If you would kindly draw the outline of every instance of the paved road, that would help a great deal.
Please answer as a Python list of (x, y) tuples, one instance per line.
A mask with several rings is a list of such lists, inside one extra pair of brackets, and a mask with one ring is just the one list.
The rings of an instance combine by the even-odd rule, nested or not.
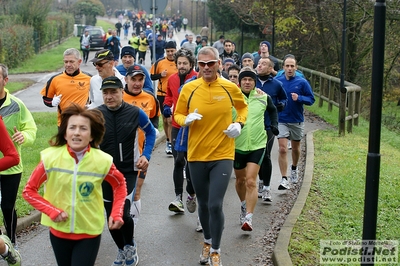
[[(186, 212), (184, 215), (177, 215), (167, 210), (169, 203), (175, 198), (172, 179), (173, 159), (165, 155), (163, 142), (154, 151), (146, 181), (142, 190), (142, 213), (135, 234), (141, 266), (182, 265), (198, 265), (199, 256), (202, 246), (202, 234), (195, 231), (197, 215)], [(227, 266), (236, 265), (259, 265), (254, 260), (261, 252), (260, 247), (264, 236), (270, 228), (270, 221), (271, 213), (278, 210), (279, 203), (286, 200), (290, 191), (284, 192), (276, 190), (280, 181), (279, 168), (277, 162), (277, 142), (272, 152), (273, 164), (272, 189), (273, 200), (272, 204), (266, 204), (260, 200), (257, 204), (253, 221), (254, 228), (253, 232), (245, 232), (240, 230), (239, 219), (240, 203), (235, 190), (235, 180), (232, 176), (224, 202), (225, 226), (221, 247), (223, 264)], [(18, 239), (24, 266), (35, 265), (56, 265), (49, 239), (47, 228), (40, 226), (39, 229)], [(54, 72), (43, 75), (33, 76), (37, 83), (29, 88), (16, 94), (19, 98), (23, 100), (32, 112), (41, 111), (55, 111), (55, 108), (44, 107), (39, 91), (47, 80)], [(96, 265), (103, 266), (110, 265), (116, 255), (116, 248), (107, 229), (103, 234)], [(83, 70), (95, 74), (95, 68), (90, 64), (82, 66)], [(306, 125), (306, 129), (313, 130), (314, 125)], [(176, 34), (180, 40), (184, 33)], [(94, 52), (90, 52), (90, 58), (94, 57)], [(2, 261), (0, 265), (7, 265)], [(11, 76), (10, 82), (14, 81)]]

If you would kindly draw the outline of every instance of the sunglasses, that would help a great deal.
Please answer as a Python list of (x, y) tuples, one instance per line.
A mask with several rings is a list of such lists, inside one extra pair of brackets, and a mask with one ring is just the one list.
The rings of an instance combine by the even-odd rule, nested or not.
[(100, 67), (104, 67), (102, 66), (104, 65), (110, 62), (111, 61), (107, 61), (103, 62), (97, 62), (92, 64), (95, 66), (96, 68), (96, 66)]
[(206, 62), (202, 61), (198, 61), (198, 65), (201, 67), (205, 67), (207, 65), (208, 67), (212, 67), (219, 61), (217, 60), (211, 60)]
[(229, 78), (238, 78), (238, 75), (229, 75)]

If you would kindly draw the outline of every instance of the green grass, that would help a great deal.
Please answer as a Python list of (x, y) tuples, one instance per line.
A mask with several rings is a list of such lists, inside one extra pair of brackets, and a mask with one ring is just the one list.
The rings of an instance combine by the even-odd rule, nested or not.
[(6, 88), (10, 91), (8, 92), (13, 93), (20, 90), (27, 88), (35, 83), (32, 81), (25, 81), (23, 82), (11, 82), (7, 83)]
[[(348, 134), (344, 137), (338, 137), (338, 130), (322, 130), (314, 133), (315, 159), (313, 183), (305, 207), (294, 228), (289, 247), (289, 252), (293, 261), (293, 265), (319, 265), (319, 240), (351, 240), (362, 239), (366, 169), (366, 163), (368, 150), (369, 134), (368, 129), (369, 123), (361, 118), (359, 127), (354, 127), (353, 134)], [(400, 227), (398, 220), (400, 213), (400, 197), (398, 190), (400, 183), (400, 177), (397, 166), (400, 159), (400, 139), (397, 134), (382, 127), (380, 178), (377, 235), (378, 240), (398, 240), (398, 234)], [(332, 114), (314, 106), (308, 109), (327, 120), (337, 124), (337, 109)]]
[[(47, 51), (35, 55), (31, 58), (22, 63), (18, 68), (9, 69), (9, 74), (27, 73), (46, 72), (52, 72), (57, 70), (63, 68), (63, 54), (66, 49), (71, 48), (75, 48), (79, 49), (79, 37), (70, 37), (69, 39), (57, 46)], [(97, 25), (102, 26), (105, 31), (110, 27), (114, 28), (114, 24), (107, 21), (102, 20), (98, 20)]]
[[(22, 150), (21, 157), (24, 166), (24, 170), (22, 176), (16, 203), (16, 208), (18, 217), (26, 216), (34, 208), (26, 202), (22, 197), (22, 191), (24, 187), (32, 172), (39, 162), (40, 160), (40, 151), (44, 149), (49, 146), (48, 142), (51, 138), (57, 131), (57, 112), (36, 112), (32, 114), (38, 128), (37, 132), (36, 139), (33, 145), (27, 146), (22, 146)], [(3, 223), (2, 214), (0, 211), (0, 225), (4, 224)]]

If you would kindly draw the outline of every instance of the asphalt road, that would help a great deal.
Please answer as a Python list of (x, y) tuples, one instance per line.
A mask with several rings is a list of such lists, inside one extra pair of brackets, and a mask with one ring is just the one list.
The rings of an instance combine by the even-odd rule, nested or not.
[[(172, 178), (173, 166), (173, 159), (165, 154), (163, 141), (153, 152), (147, 177), (142, 190), (142, 213), (135, 232), (135, 238), (138, 246), (139, 264), (143, 266), (182, 265), (199, 265), (198, 262), (203, 240), (202, 234), (195, 231), (197, 217), (196, 213), (191, 214), (187, 212), (181, 216), (168, 211), (168, 204), (175, 198)], [(279, 168), (277, 161), (277, 143), (275, 143), (272, 153), (273, 162), (272, 189), (273, 202), (269, 204), (258, 201), (253, 218), (254, 231), (250, 232), (241, 231), (239, 223), (240, 202), (235, 190), (235, 180), (233, 176), (224, 200), (225, 227), (221, 243), (222, 261), (225, 266), (242, 265), (263, 265), (253, 260), (263, 252), (259, 247), (263, 245), (262, 239), (271, 228), (271, 214), (279, 211), (280, 202), (286, 201), (291, 191), (277, 191), (280, 180)], [(48, 229), (42, 226), (37, 229), (17, 239), (22, 257), (22, 265), (26, 266), (33, 265), (37, 266), (56, 265), (49, 239)], [(25, 75), (37, 83), (25, 90), (17, 93), (16, 96), (23, 100), (31, 112), (44, 111), (56, 112), (56, 108), (49, 108), (45, 106), (39, 93), (45, 82), (55, 73)], [(107, 229), (105, 229), (102, 238), (100, 250), (97, 259), (96, 265), (103, 266), (110, 265), (116, 256), (117, 249)], [(85, 71), (95, 74), (97, 70), (89, 63), (80, 67)], [(307, 131), (315, 129), (312, 124), (306, 124)], [(183, 36), (184, 31), (176, 35), (179, 41)], [(89, 58), (93, 58), (95, 51), (91, 51)], [(146, 60), (146, 67), (150, 67), (150, 60)], [(5, 261), (0, 261), (0, 266), (6, 265)], [(10, 75), (10, 82), (17, 78)], [(186, 198), (186, 191), (183, 197)], [(126, 44), (125, 39), (122, 44)]]

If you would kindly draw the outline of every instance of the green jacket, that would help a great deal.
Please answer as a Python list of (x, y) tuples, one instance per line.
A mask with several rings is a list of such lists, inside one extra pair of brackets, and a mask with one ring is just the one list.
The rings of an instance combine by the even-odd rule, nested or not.
[(241, 133), (235, 140), (235, 150), (238, 152), (244, 152), (253, 151), (266, 147), (267, 137), (266, 131), (264, 127), (264, 113), (267, 108), (268, 94), (258, 94), (254, 88), (250, 93), (248, 97), (244, 97), (248, 105), (248, 114), (247, 119), (245, 125), (241, 131)]
[[(14, 127), (23, 134), (25, 140), (22, 145), (33, 144), (36, 137), (37, 128), (34, 120), (30, 112), (22, 101), (16, 97), (10, 94), (8, 90), (4, 88), (6, 95), (6, 99), (4, 103), (0, 108), (0, 115), (2, 116), (8, 132), (10, 136), (14, 136)], [(4, 171), (0, 172), (0, 174), (8, 175), (13, 174), (22, 173), (23, 169), (22, 161), (21, 159), (19, 164)], [(14, 142), (14, 144), (20, 156), (21, 156), (21, 145)]]

